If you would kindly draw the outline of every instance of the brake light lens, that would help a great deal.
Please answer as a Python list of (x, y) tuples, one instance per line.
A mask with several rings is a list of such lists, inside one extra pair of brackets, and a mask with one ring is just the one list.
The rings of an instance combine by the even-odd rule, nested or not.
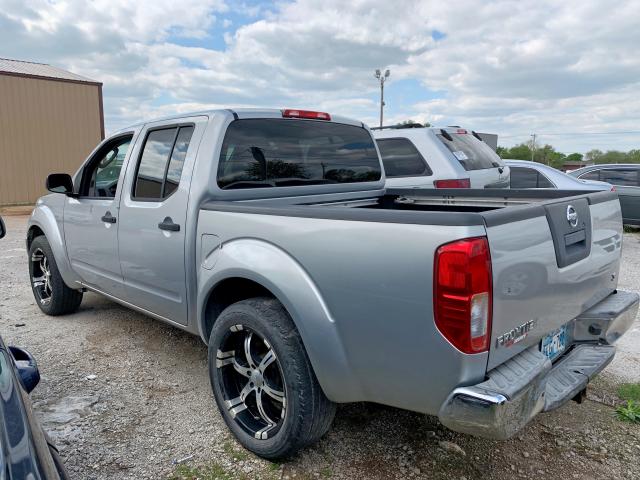
[(291, 109), (284, 109), (282, 115), (283, 117), (288, 118), (301, 118), (306, 119), (325, 120), (330, 121), (331, 117), (329, 113), (323, 112), (303, 110)]
[(460, 128), (456, 130), (456, 133), (459, 134), (467, 134), (467, 130), (463, 129), (460, 129)]
[(470, 183), (470, 179), (455, 179), (435, 180), (434, 183), (435, 188), (469, 188), (471, 187)]
[(467, 354), (480, 353), (488, 350), (490, 341), (492, 317), (492, 278), (490, 253), (487, 237), (474, 237), (442, 245), (436, 250), (434, 273), (434, 313), (435, 323), (439, 331), (454, 347)]
[(616, 187), (614, 186), (612, 186), (610, 191), (613, 192), (617, 191), (616, 190)]

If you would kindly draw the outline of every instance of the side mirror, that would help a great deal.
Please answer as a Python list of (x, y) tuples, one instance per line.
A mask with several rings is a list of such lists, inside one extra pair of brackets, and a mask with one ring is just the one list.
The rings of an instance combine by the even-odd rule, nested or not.
[(1, 216), (0, 219), (0, 239), (4, 237), (6, 233), (6, 228), (3, 220)]
[(39, 384), (40, 378), (39, 370), (36, 362), (33, 356), (28, 351), (18, 347), (9, 347), (9, 350), (14, 358), (16, 367), (21, 381), (26, 392), (29, 393)]
[(73, 182), (71, 176), (67, 174), (61, 173), (57, 173), (48, 175), (46, 181), (46, 189), (54, 193), (62, 193), (68, 195), (73, 194)]

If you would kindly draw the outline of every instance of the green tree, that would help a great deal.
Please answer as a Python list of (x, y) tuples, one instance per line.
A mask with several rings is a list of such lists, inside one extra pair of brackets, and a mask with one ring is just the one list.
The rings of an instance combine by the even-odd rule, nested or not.
[(599, 164), (598, 160), (603, 154), (602, 150), (597, 149), (593, 149), (589, 151), (584, 155), (584, 159), (587, 161), (591, 161)]
[(544, 146), (536, 148), (534, 154), (534, 161), (548, 165), (549, 165), (555, 168), (560, 168), (564, 163), (566, 157), (563, 153), (555, 151), (554, 147), (546, 143)]
[(501, 146), (497, 146), (496, 151), (497, 154), (502, 158), (508, 158), (507, 154), (509, 151), (510, 150), (506, 148)]
[(583, 159), (583, 155), (579, 153), (574, 153), (567, 155), (567, 156), (565, 160), (569, 162), (581, 162)]
[(431, 125), (428, 121), (423, 124), (410, 119), (404, 121), (397, 124), (396, 123), (396, 127), (413, 127), (417, 128), (422, 127), (431, 127)]
[(627, 153), (615, 150), (609, 150), (597, 158), (597, 163), (603, 164), (620, 163), (628, 163), (628, 159), (631, 157)]
[(640, 163), (640, 149), (633, 149), (628, 152), (628, 157), (627, 161), (630, 163)]

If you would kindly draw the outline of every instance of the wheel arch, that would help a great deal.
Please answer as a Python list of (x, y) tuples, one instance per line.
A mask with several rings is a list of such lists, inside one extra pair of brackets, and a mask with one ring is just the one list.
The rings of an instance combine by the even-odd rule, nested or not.
[(39, 236), (44, 236), (49, 244), (53, 253), (56, 264), (65, 284), (70, 288), (76, 288), (80, 279), (72, 269), (67, 255), (63, 233), (56, 217), (51, 209), (45, 205), (38, 205), (34, 210), (29, 220), (26, 238), (27, 254), (34, 239)]
[(30, 248), (31, 244), (36, 237), (41, 236), (46, 236), (43, 230), (37, 225), (31, 225), (28, 230), (27, 232), (27, 236), (26, 240), (27, 244), (27, 252)]
[(359, 383), (353, 374), (337, 327), (317, 287), (307, 273), (288, 253), (269, 243), (253, 239), (242, 239), (231, 242), (216, 250), (215, 270), (200, 269), (198, 321), (198, 327), (201, 338), (208, 343), (208, 335), (222, 310), (236, 301), (257, 296), (270, 296), (276, 298), (285, 308), (299, 332), (317, 378), (326, 396), (331, 400), (337, 402), (357, 401), (363, 398)]

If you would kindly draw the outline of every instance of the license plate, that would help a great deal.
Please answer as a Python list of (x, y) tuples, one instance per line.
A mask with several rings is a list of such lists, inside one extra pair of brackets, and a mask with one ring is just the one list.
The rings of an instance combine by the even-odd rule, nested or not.
[(567, 330), (566, 326), (562, 326), (562, 327), (543, 338), (541, 344), (541, 352), (547, 356), (551, 360), (555, 359), (565, 351), (567, 342)]

